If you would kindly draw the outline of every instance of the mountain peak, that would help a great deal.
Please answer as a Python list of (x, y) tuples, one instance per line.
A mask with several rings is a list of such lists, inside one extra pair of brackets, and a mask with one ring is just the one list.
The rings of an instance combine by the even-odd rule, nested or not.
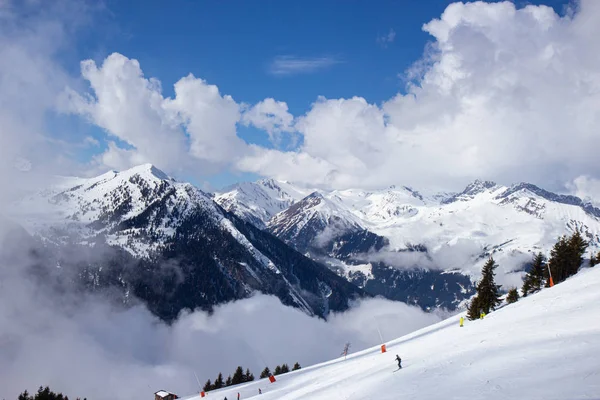
[(156, 178), (160, 180), (167, 180), (172, 181), (173, 179), (167, 175), (167, 174), (150, 163), (144, 163), (146, 164), (141, 164), (133, 167), (127, 170), (121, 172), (121, 174), (129, 176), (137, 174), (144, 175), (149, 174)]
[(441, 201), (442, 204), (448, 204), (460, 199), (463, 200), (467, 199), (471, 199), (475, 196), (488, 190), (496, 188), (498, 186), (496, 182), (485, 180), (476, 179), (472, 182), (468, 184), (462, 192)]

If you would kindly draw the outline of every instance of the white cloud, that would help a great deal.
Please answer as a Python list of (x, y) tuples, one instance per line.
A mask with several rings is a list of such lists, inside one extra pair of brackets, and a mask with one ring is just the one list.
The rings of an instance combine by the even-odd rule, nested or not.
[(390, 30), (387, 34), (381, 35), (377, 37), (377, 43), (382, 46), (382, 47), (387, 48), (389, 43), (391, 43), (395, 40), (396, 34), (396, 33), (391, 27)]
[(342, 62), (340, 59), (330, 56), (311, 58), (305, 58), (289, 55), (285, 55), (281, 56), (277, 56), (272, 62), (269, 68), (269, 72), (274, 75), (291, 75), (305, 73), (310, 73), (325, 69)]
[[(65, 148), (52, 141), (46, 131), (47, 117), (54, 111), (56, 96), (71, 79), (57, 60), (57, 54), (72, 44), (71, 39), (77, 32), (77, 28), (88, 18), (88, 2), (75, 3), (67, 0), (61, 0), (54, 2), (28, 2), (6, 1), (0, 3), (0, 187), (15, 189), (37, 180), (36, 174), (41, 171), (46, 173), (59, 170), (69, 162), (64, 159)], [(12, 191), (4, 190), (0, 193), (0, 203), (7, 200)]]
[[(291, 366), (295, 361), (304, 366), (338, 357), (345, 343), (351, 341), (353, 351), (380, 344), (378, 328), (385, 342), (441, 319), (437, 316), (423, 313), (420, 309), (401, 303), (378, 299), (362, 301), (346, 312), (330, 315), (328, 322), (310, 317), (296, 309), (283, 306), (276, 297), (260, 295), (216, 307), (211, 317), (206, 312), (183, 313), (170, 327), (159, 321), (141, 306), (123, 310), (116, 309), (100, 297), (57, 296), (22, 275), (23, 268), (17, 268), (0, 261), (0, 371), (0, 386), (6, 398), (14, 398), (25, 389), (34, 390), (41, 384), (74, 397), (105, 398), (108, 389), (114, 399), (146, 399), (159, 389), (172, 390), (181, 396), (197, 393), (196, 373), (203, 384), (208, 379), (214, 380), (219, 371), (228, 376), (239, 365), (249, 369), (258, 377), (266, 362), (271, 369), (284, 362)], [(14, 246), (7, 247), (2, 234), (4, 230), (0, 224), (0, 260), (7, 249), (14, 255)]]
[(289, 113), (287, 104), (284, 102), (277, 101), (272, 98), (267, 98), (244, 111), (242, 118), (243, 124), (247, 126), (252, 125), (259, 129), (265, 130), (269, 135), (270, 140), (274, 145), (279, 145), (281, 141), (281, 132), (293, 132), (293, 115)]
[(585, 175), (583, 175), (576, 178), (571, 182), (567, 183), (567, 188), (569, 188), (574, 195), (586, 201), (588, 201), (595, 205), (596, 207), (600, 207), (600, 180), (592, 178)]
[[(580, 175), (600, 176), (600, 168), (595, 151), (600, 145), (597, 127), (600, 123), (600, 55), (592, 50), (600, 46), (600, 25), (594, 22), (600, 18), (600, 3), (588, 0), (581, 2), (578, 12), (571, 16), (560, 17), (549, 7), (532, 5), (518, 10), (512, 3), (454, 3), (440, 17), (422, 27), (436, 39), (422, 60), (410, 72), (414, 82), (408, 85), (406, 94), (400, 94), (380, 105), (368, 104), (363, 98), (318, 100), (297, 126), (304, 139), (303, 145), (295, 152), (259, 151), (238, 163), (241, 168), (283, 179), (342, 187), (354, 186), (377, 187), (396, 183), (454, 189), (469, 180), (484, 177), (507, 183), (530, 181), (551, 188)], [(277, 169), (276, 164), (290, 167)]]

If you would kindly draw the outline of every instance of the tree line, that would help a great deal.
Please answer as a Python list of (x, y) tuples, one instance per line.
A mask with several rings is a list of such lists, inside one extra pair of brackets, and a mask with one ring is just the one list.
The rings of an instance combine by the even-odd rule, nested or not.
[[(50, 390), (48, 386), (44, 387), (40, 386), (37, 392), (33, 396), (29, 394), (27, 390), (19, 395), (17, 400), (69, 400), (68, 396), (64, 395), (61, 393), (56, 393)], [(80, 398), (78, 397), (75, 399), (80, 400)], [(83, 400), (87, 400), (85, 397)]]
[[(541, 252), (534, 255), (531, 267), (524, 278), (521, 290), (523, 297), (541, 290), (542, 288), (550, 286), (550, 282), (557, 284), (576, 274), (583, 263), (583, 257), (589, 244), (577, 229), (571, 236), (564, 235), (560, 237), (551, 250), (550, 257), (547, 261)], [(467, 318), (471, 320), (477, 319), (494, 310), (502, 303), (500, 290), (502, 286), (496, 284), (494, 278), (497, 265), (491, 256), (482, 268), (482, 276), (477, 285), (477, 293), (467, 307)], [(507, 294), (506, 301), (509, 305), (519, 300), (519, 292), (516, 288), (511, 288)], [(590, 266), (600, 265), (600, 250), (596, 255), (591, 255)]]
[[(203, 388), (204, 392), (212, 390), (239, 384), (242, 383), (254, 381), (255, 378), (248, 368), (245, 373), (242, 366), (238, 366), (233, 374), (228, 376), (226, 380), (220, 372), (214, 382), (209, 379), (205, 384)], [(279, 375), (290, 371), (288, 364), (277, 365), (272, 375)], [(260, 378), (268, 378), (271, 374), (271, 370), (267, 367), (260, 373)], [(291, 370), (297, 370), (301, 368), (300, 364), (296, 362)]]

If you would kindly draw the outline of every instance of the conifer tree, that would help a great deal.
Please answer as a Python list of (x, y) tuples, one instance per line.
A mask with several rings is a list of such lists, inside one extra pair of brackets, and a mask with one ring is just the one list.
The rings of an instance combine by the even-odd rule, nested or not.
[(301, 369), (301, 367), (299, 363), (297, 362), (296, 362), (293, 367), (292, 370), (293, 371)]
[(494, 278), (495, 274), (495, 270), (498, 266), (491, 256), (482, 269), (482, 277), (477, 286), (477, 296), (480, 310), (487, 314), (494, 309), (501, 303), (499, 290), (501, 286), (495, 284)]
[(600, 251), (595, 255), (597, 256), (592, 255), (590, 260), (590, 264), (592, 267), (598, 264), (600, 264)]
[(290, 371), (289, 367), (285, 362), (283, 365), (282, 363), (281, 370), (281, 374), (286, 373)]
[(549, 264), (554, 284), (562, 282), (571, 276), (577, 273), (583, 261), (583, 256), (588, 244), (577, 229), (569, 239), (565, 235), (561, 236), (552, 249)]
[(213, 386), (210, 379), (208, 379), (203, 388), (203, 389), (205, 392), (209, 391), (213, 389)]
[(232, 377), (232, 384), (234, 385), (245, 382), (244, 381), (245, 375), (242, 367), (240, 366), (238, 366), (235, 371)]
[(570, 260), (568, 272), (568, 276), (575, 275), (578, 271), (583, 261), (583, 256), (588, 246), (588, 242), (584, 239), (579, 230), (576, 230), (574, 234), (570, 237), (569, 242), (570, 256)]
[(34, 397), (30, 395), (27, 390), (22, 393), (18, 396), (18, 400), (68, 400), (68, 396), (65, 396), (61, 393), (56, 393), (50, 390), (48, 386), (44, 387), (40, 386)]
[(519, 294), (516, 288), (513, 288), (509, 290), (506, 300), (508, 304), (511, 304), (517, 302), (519, 299)]
[(244, 382), (250, 382), (255, 380), (254, 375), (250, 372), (249, 368), (247, 368), (244, 380)]
[(467, 318), (470, 320), (475, 320), (480, 318), (481, 309), (480, 302), (480, 301), (477, 295), (475, 295), (469, 304), (467, 314)]
[(262, 379), (269, 377), (271, 373), (269, 368), (268, 367), (264, 367), (266, 368), (261, 372), (260, 377)]
[(230, 374), (226, 380), (225, 386), (227, 387), (232, 385), (232, 378)]
[(530, 270), (527, 274), (524, 280), (522, 290), (524, 298), (530, 293), (538, 292), (542, 288), (544, 280), (546, 273), (546, 268), (544, 264), (544, 255), (540, 252), (534, 256), (533, 264)]
[[(550, 254), (549, 266), (554, 284), (559, 283), (563, 281), (567, 278), (567, 274), (569, 251), (568, 241), (567, 237), (563, 234), (558, 240), (553, 247)], [(548, 279), (546, 286), (549, 287), (549, 281)]]
[(219, 373), (217, 378), (214, 383), (213, 388), (215, 389), (219, 389), (223, 387), (224, 387), (224, 383), (222, 373)]
[(281, 370), (281, 366), (277, 365), (275, 368), (273, 375), (274, 373), (274, 375), (278, 375), (282, 373)]

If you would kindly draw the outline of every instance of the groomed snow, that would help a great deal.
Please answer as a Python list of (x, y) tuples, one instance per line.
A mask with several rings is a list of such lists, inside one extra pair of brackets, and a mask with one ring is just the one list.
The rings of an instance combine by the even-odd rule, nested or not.
[[(584, 270), (567, 281), (491, 313), (482, 320), (466, 321), (463, 328), (459, 328), (460, 313), (448, 319), (387, 343), (388, 352), (381, 354), (379, 346), (349, 355), (347, 359), (341, 358), (276, 377), (277, 381), (271, 384), (267, 379), (209, 392), (206, 398), (235, 400), (239, 391), (242, 399), (254, 398), (264, 400), (322, 400), (341, 399), (345, 400), (450, 399), (528, 399), (553, 400), (600, 399), (600, 267)], [(403, 359), (403, 369), (394, 373), (396, 366), (394, 359), (397, 353)], [(197, 395), (184, 398), (191, 400), (201, 399)], [(258, 395), (259, 387), (263, 393)]]

